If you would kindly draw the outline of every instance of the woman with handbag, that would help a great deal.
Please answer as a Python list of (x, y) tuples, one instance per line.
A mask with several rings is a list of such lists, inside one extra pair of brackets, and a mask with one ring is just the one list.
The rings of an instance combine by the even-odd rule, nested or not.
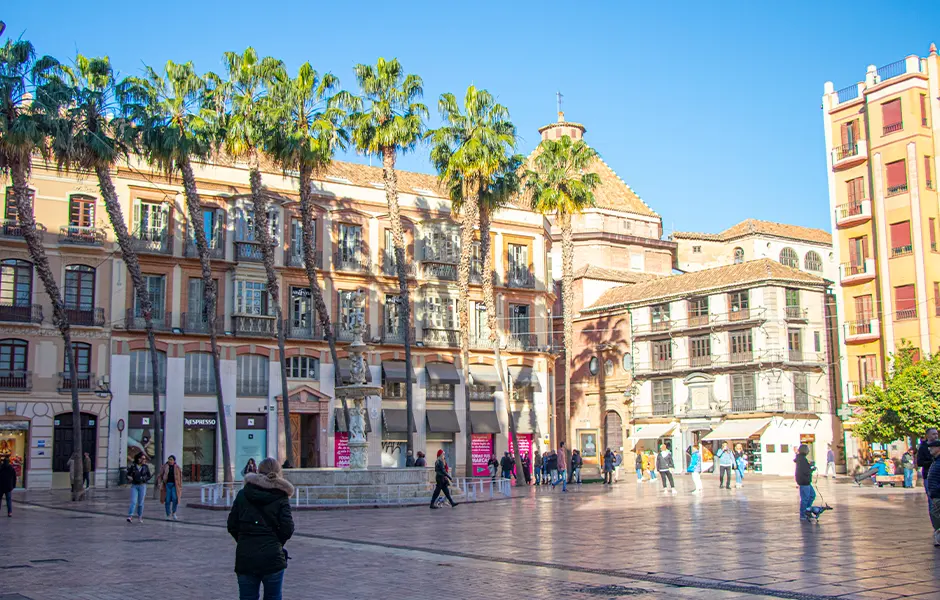
[(165, 463), (162, 467), (159, 475), (157, 485), (159, 486), (161, 502), (165, 505), (166, 520), (178, 520), (176, 515), (179, 501), (182, 489), (182, 478), (181, 469), (177, 463), (174, 455), (170, 455)]
[(259, 464), (258, 473), (250, 473), (245, 476), (245, 486), (237, 495), (227, 520), (228, 531), (237, 542), (235, 566), (239, 587), (240, 600), (259, 600), (260, 588), (264, 586), (264, 600), (280, 600), (284, 574), (289, 556), (283, 546), (295, 532), (289, 501), (295, 491), (293, 485), (281, 477), (281, 468), (274, 458), (266, 458)]

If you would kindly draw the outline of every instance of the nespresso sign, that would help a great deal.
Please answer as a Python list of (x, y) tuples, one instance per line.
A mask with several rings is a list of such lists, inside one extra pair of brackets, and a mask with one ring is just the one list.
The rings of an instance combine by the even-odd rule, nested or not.
[(215, 428), (217, 423), (216, 418), (184, 418), (184, 427), (191, 428)]

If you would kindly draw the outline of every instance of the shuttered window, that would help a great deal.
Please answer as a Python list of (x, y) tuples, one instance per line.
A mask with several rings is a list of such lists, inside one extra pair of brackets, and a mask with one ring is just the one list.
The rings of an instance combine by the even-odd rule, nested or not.
[(867, 321), (871, 320), (873, 312), (872, 309), (872, 295), (865, 295), (863, 296), (859, 296), (854, 298), (856, 320), (859, 321)]
[(902, 122), (901, 101), (899, 98), (882, 104), (882, 110), (883, 126), (886, 132), (888, 132), (902, 128)]
[(932, 156), (924, 156), (924, 162), (925, 184), (928, 189), (934, 189), (932, 173)]
[(927, 116), (927, 108), (926, 95), (921, 93), (919, 97), (920, 105), (920, 109), (922, 125), (926, 127), (928, 123)]
[(859, 202), (865, 198), (864, 185), (864, 177), (858, 177), (846, 182), (847, 194), (849, 203), (855, 203)]
[(95, 198), (90, 196), (82, 195), (71, 195), (69, 201), (70, 226), (75, 227), (90, 227), (94, 225), (95, 213)]
[(912, 318), (916, 317), (916, 309), (915, 288), (914, 284), (895, 287), (895, 299), (896, 319)]
[(907, 189), (906, 160), (901, 160), (886, 164), (886, 179), (889, 195), (893, 193), (898, 193)]
[(893, 248), (897, 248), (909, 246), (911, 245), (911, 238), (910, 221), (899, 222), (890, 225), (891, 233), (891, 242)]

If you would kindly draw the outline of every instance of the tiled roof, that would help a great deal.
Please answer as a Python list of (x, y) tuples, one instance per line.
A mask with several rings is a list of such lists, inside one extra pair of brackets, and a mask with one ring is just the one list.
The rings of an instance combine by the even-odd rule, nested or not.
[(754, 284), (759, 282), (774, 281), (815, 286), (824, 286), (828, 283), (822, 278), (781, 264), (773, 260), (765, 258), (732, 265), (728, 265), (685, 274), (658, 278), (646, 282), (616, 287), (607, 291), (590, 307), (581, 312), (594, 312), (623, 305), (647, 303), (658, 300), (663, 300), (735, 286)]
[(717, 234), (690, 232), (673, 232), (672, 239), (685, 239), (711, 241), (729, 241), (751, 235), (761, 235), (807, 242), (830, 245), (833, 243), (831, 234), (823, 230), (754, 219), (747, 219)]
[(574, 279), (582, 278), (635, 284), (652, 280), (661, 277), (655, 274), (638, 272), (601, 267), (590, 265), (585, 265), (574, 272)]

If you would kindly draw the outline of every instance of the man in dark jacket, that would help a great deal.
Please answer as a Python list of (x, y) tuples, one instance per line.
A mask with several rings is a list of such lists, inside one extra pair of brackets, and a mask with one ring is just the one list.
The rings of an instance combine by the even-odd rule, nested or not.
[(940, 439), (940, 435), (938, 435), (938, 429), (933, 427), (927, 429), (925, 433), (925, 438), (919, 446), (915, 465), (921, 469), (922, 478), (926, 486), (926, 481), (930, 467), (935, 460), (931, 454), (928, 447), (929, 442)]
[(4, 456), (0, 462), (0, 504), (2, 504), (3, 498), (6, 498), (8, 517), (12, 517), (12, 491), (16, 486), (16, 480), (17, 478), (15, 469), (10, 462), (8, 457)]
[(264, 599), (281, 600), (281, 592), (288, 556), (283, 546), (292, 536), (294, 528), (289, 501), (294, 492), (293, 484), (280, 477), (281, 469), (274, 458), (266, 458), (259, 464), (258, 473), (250, 473), (245, 476), (245, 486), (237, 495), (228, 517), (227, 530), (237, 542), (235, 566), (241, 596), (258, 598), (260, 587), (264, 586)]
[(500, 466), (502, 473), (502, 479), (510, 479), (512, 470), (514, 463), (513, 459), (510, 457), (509, 452), (505, 452), (500, 461)]
[(807, 513), (812, 506), (816, 495), (812, 485), (812, 474), (816, 468), (813, 462), (808, 460), (809, 448), (807, 444), (801, 444), (794, 462), (796, 463), (795, 478), (799, 487), (800, 497), (800, 521), (809, 521)]
[(930, 454), (933, 461), (929, 470), (925, 483), (927, 490), (931, 523), (934, 530), (934, 546), (940, 546), (940, 441), (934, 440), (927, 443), (927, 449)]
[(407, 454), (405, 467), (414, 467), (415, 465), (415, 459), (411, 450), (407, 450)]

